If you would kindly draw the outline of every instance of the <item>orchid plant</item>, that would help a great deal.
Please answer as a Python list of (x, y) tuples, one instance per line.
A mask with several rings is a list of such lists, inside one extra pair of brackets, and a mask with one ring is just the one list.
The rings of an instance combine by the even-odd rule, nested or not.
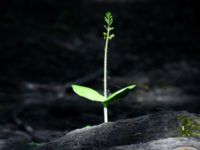
[(79, 85), (72, 85), (72, 88), (74, 92), (80, 96), (85, 98), (89, 100), (98, 102), (102, 104), (104, 109), (104, 122), (108, 122), (108, 109), (107, 109), (110, 104), (111, 103), (115, 101), (129, 93), (130, 91), (134, 89), (136, 85), (130, 85), (117, 91), (110, 95), (108, 95), (107, 90), (107, 58), (109, 41), (110, 41), (116, 36), (112, 33), (111, 32), (113, 31), (114, 27), (112, 27), (113, 21), (113, 17), (111, 13), (109, 12), (108, 11), (105, 15), (104, 19), (105, 23), (104, 27), (106, 31), (103, 34), (105, 42), (104, 53), (104, 95), (102, 95), (98, 92), (95, 90), (88, 87), (83, 86)]

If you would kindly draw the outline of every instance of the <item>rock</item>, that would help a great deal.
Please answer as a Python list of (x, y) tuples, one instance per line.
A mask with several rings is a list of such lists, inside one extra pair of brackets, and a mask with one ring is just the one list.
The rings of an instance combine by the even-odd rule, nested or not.
[(32, 134), (34, 135), (32, 135), (32, 139), (35, 141), (42, 142), (47, 142), (51, 140), (56, 138), (61, 137), (61, 135), (65, 134), (59, 131), (45, 130), (36, 130), (38, 131), (34, 131)]
[(138, 144), (129, 145), (125, 146), (119, 146), (107, 149), (110, 150), (148, 150), (146, 149), (151, 150), (199, 150), (200, 146), (200, 139), (193, 138), (189, 138), (183, 137), (185, 138), (169, 138), (158, 140), (151, 141), (146, 143)]
[(14, 131), (6, 128), (0, 127), (0, 150), (27, 150), (27, 142), (28, 144), (31, 140), (30, 136), (23, 132), (19, 131)]
[[(173, 139), (170, 137), (193, 136), (199, 135), (200, 131), (199, 125), (200, 123), (200, 115), (185, 112), (162, 112), (150, 115), (142, 116), (137, 118), (124, 120), (120, 120), (115, 122), (104, 123), (99, 125), (88, 128), (84, 128), (75, 130), (69, 133), (62, 137), (55, 140), (42, 145), (36, 150), (80, 150), (101, 149), (112, 148), (116, 149), (121, 147), (115, 147), (122, 145), (129, 145), (126, 147), (141, 147), (147, 145), (156, 145), (156, 143), (159, 148), (159, 143), (162, 144), (162, 140), (166, 138), (166, 142), (163, 142), (166, 145), (171, 142), (172, 143)], [(178, 142), (174, 139), (178, 144), (182, 142), (184, 144), (184, 140), (187, 141), (190, 139), (178, 139)], [(200, 142), (200, 139), (195, 139), (194, 141), (191, 137), (191, 142), (196, 141), (196, 143)], [(192, 145), (184, 145), (186, 146), (193, 146)], [(194, 131), (193, 126), (195, 126)], [(162, 150), (162, 145), (160, 146)], [(179, 146), (184, 146), (183, 144)]]

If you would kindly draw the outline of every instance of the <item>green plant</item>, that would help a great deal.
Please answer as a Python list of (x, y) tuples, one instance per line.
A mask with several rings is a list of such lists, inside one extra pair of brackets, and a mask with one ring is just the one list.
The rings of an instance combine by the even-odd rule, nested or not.
[(99, 93), (96, 91), (90, 88), (78, 85), (72, 85), (72, 88), (74, 92), (80, 96), (90, 100), (93, 101), (99, 102), (103, 105), (104, 109), (104, 122), (108, 122), (108, 113), (107, 108), (111, 102), (113, 102), (129, 93), (130, 91), (134, 89), (135, 85), (131, 85), (119, 90), (108, 96), (107, 93), (107, 59), (108, 47), (109, 41), (113, 39), (115, 35), (113, 34), (111, 34), (111, 32), (114, 28), (112, 26), (113, 22), (113, 18), (111, 13), (109, 12), (107, 12), (104, 18), (106, 25), (104, 25), (106, 32), (103, 33), (105, 41), (104, 56), (104, 96)]

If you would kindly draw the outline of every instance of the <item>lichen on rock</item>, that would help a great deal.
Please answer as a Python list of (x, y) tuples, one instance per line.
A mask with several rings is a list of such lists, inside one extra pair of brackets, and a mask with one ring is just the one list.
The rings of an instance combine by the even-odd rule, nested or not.
[(196, 118), (194, 118), (184, 115), (181, 115), (177, 116), (178, 121), (180, 124), (179, 129), (179, 133), (180, 131), (181, 136), (186, 137), (200, 137), (200, 120)]

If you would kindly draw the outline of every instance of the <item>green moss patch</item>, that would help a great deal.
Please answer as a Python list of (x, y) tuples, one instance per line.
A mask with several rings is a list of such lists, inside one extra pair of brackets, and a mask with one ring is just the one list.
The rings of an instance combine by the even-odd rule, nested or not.
[(199, 122), (197, 118), (197, 120), (188, 116), (183, 115), (179, 115), (178, 117), (177, 115), (177, 118), (180, 124), (179, 129), (179, 133), (180, 131), (181, 136), (186, 137), (200, 137), (200, 122)]

